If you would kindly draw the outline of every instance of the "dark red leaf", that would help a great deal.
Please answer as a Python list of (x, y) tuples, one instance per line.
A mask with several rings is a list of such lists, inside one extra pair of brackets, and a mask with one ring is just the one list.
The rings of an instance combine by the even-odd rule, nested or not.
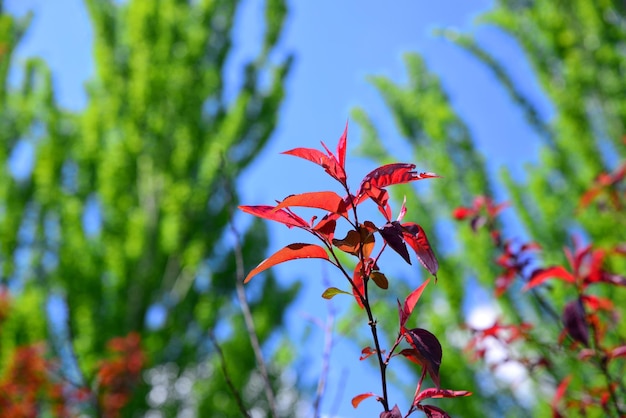
[(402, 414), (397, 405), (395, 405), (391, 411), (383, 411), (379, 416), (379, 418), (403, 418)]
[(364, 360), (375, 354), (376, 354), (377, 351), (368, 346), (363, 349), (362, 350), (359, 360)]
[(304, 193), (296, 195), (291, 195), (286, 198), (275, 207), (275, 210), (294, 206), (301, 207), (316, 208), (339, 214), (346, 214), (346, 205), (342, 197), (331, 191), (322, 191), (320, 192), (316, 192)]
[(562, 316), (563, 323), (568, 333), (574, 340), (582, 343), (587, 347), (589, 344), (589, 332), (583, 305), (581, 300), (577, 299), (566, 304)]
[(360, 403), (364, 400), (370, 397), (375, 396), (377, 396), (375, 394), (370, 392), (371, 393), (366, 393), (358, 395), (353, 398), (351, 402), (353, 407), (356, 408), (357, 408)]
[(571, 273), (561, 266), (552, 267), (536, 271), (531, 278), (528, 283), (524, 286), (522, 290), (525, 291), (537, 286), (552, 278), (560, 279), (567, 282), (571, 283), (575, 283), (575, 277)]
[(427, 279), (424, 283), (408, 295), (403, 304), (401, 308), (399, 300), (398, 302), (400, 324), (400, 329), (403, 330), (406, 323), (425, 288), (428, 284), (430, 279)]
[(420, 360), (428, 372), (437, 388), (440, 388), (439, 372), (442, 356), (442, 348), (437, 338), (427, 330), (419, 328), (413, 328), (415, 329), (405, 330), (404, 334), (405, 338), (421, 357)]
[(245, 284), (253, 277), (263, 271), (275, 265), (291, 260), (307, 258), (315, 258), (329, 260), (326, 250), (319, 246), (314, 244), (299, 243), (295, 243), (286, 246), (263, 261), (247, 275), (244, 281)]
[(366, 175), (363, 179), (360, 186), (359, 195), (364, 193), (369, 189), (373, 187), (381, 189), (394, 184), (400, 184), (422, 179), (440, 177), (436, 174), (427, 172), (417, 173), (414, 169), (416, 168), (415, 164), (401, 163), (393, 163), (379, 167)]
[(409, 264), (411, 264), (409, 254), (406, 245), (404, 241), (403, 233), (403, 229), (399, 223), (394, 221), (386, 224), (383, 228), (379, 229), (380, 234), (388, 245), (395, 251)]
[(435, 406), (431, 405), (420, 405), (421, 408), (428, 418), (450, 418), (450, 416), (443, 410)]
[(364, 294), (364, 282), (363, 278), (361, 274), (361, 269), (362, 263), (359, 261), (356, 266), (353, 273), (353, 278), (352, 278), (354, 286), (353, 289), (353, 294), (358, 305), (362, 309), (365, 307), (361, 298)]
[(403, 237), (405, 242), (412, 248), (423, 267), (436, 277), (438, 269), (438, 262), (429, 242), (425, 232), (420, 225), (413, 223), (406, 223), (402, 225), (403, 229)]
[(455, 391), (446, 389), (432, 388), (427, 388), (418, 394), (414, 399), (413, 405), (415, 405), (422, 400), (432, 398), (434, 399), (439, 398), (447, 398), (462, 397), (471, 396), (473, 392), (465, 391)]
[(325, 216), (311, 229), (319, 234), (327, 241), (325, 242), (331, 243), (333, 239), (336, 226), (336, 219), (338, 215), (333, 213)]
[(293, 226), (305, 228), (309, 227), (308, 223), (304, 220), (296, 215), (285, 210), (275, 210), (275, 207), (266, 205), (247, 206), (243, 205), (238, 208), (245, 212), (253, 215), (262, 218), (279, 222), (289, 227), (293, 227)]
[(337, 180), (344, 185), (346, 184), (346, 174), (344, 170), (333, 156), (329, 156), (318, 150), (309, 148), (296, 148), (291, 150), (283, 152), (283, 154), (291, 155), (305, 159), (323, 167), (324, 169), (329, 175)]

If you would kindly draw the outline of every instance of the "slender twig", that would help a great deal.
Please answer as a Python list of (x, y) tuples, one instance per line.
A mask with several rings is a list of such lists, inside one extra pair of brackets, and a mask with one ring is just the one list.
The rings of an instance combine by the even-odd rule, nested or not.
[(249, 338), (255, 355), (258, 368), (261, 375), (265, 383), (264, 388), (270, 412), (272, 417), (277, 418), (278, 416), (276, 407), (275, 396), (267, 368), (264, 360), (254, 322), (247, 300), (244, 288), (244, 268), (243, 257), (239, 233), (231, 222), (230, 227), (235, 241), (234, 248), (234, 252), (236, 264), (236, 289), (238, 298), (245, 322)]
[[(336, 311), (330, 299), (327, 303), (328, 310), (328, 314), (324, 328), (324, 346), (322, 360), (322, 370), (319, 377), (316, 393), (316, 397), (313, 404), (315, 418), (321, 416), (321, 402), (323, 397), (330, 368), (330, 358), (332, 349), (334, 342), (334, 333), (333, 333)], [(327, 280), (325, 277), (324, 281), (326, 284)]]
[(219, 357), (223, 375), (228, 387), (236, 402), (238, 406), (241, 413), (246, 417), (251, 418), (246, 408), (242, 398), (240, 394), (234, 385), (230, 377), (225, 358), (224, 354), (216, 338), (212, 329), (209, 329), (209, 337), (216, 350)]

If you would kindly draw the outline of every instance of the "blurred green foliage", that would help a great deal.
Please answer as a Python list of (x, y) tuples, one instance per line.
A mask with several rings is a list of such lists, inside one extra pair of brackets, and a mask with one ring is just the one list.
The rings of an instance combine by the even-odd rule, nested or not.
[[(11, 308), (0, 329), (0, 374), (17, 346), (48, 340), (49, 354), (61, 360), (60, 378), (98, 390), (96, 371), (106, 352), (108, 340), (138, 331), (149, 367), (124, 411), (128, 417), (156, 408), (170, 417), (190, 408), (200, 416), (235, 416), (238, 409), (221, 373), (221, 365), (207, 332), (216, 329), (233, 385), (241, 390), (247, 406), (267, 410), (263, 393), (249, 388), (259, 375), (240, 309), (233, 303), (236, 275), (232, 239), (228, 239), (231, 211), (238, 205), (233, 182), (266, 143), (275, 126), (292, 58), (270, 59), (280, 37), (287, 8), (282, 0), (272, 0), (265, 3), (264, 38), (259, 40), (260, 53), (239, 70), (242, 85), (227, 97), (225, 91), (226, 62), (231, 55), (233, 29), (239, 1), (201, 1), (85, 0), (94, 31), (95, 74), (87, 85), (88, 101), (84, 111), (70, 112), (57, 106), (51, 73), (42, 61), (31, 58), (19, 72), (18, 84), (8, 81), (14, 51), (30, 21), (0, 14), (0, 263), (2, 285), (10, 290)], [(282, 289), (270, 275), (250, 303), (261, 342), (265, 342), (280, 325), (285, 309), (298, 289)], [(260, 222), (240, 233), (246, 270), (263, 259), (268, 233)], [(283, 355), (271, 372), (277, 391), (281, 391), (281, 369), (289, 359)], [(166, 396), (156, 397), (150, 394), (156, 388), (166, 389)], [(32, 156), (32, 165), (14, 163), (25, 156)], [(176, 392), (181, 383), (191, 384), (190, 392)], [(94, 406), (86, 403), (82, 412), (95, 414)], [(289, 416), (294, 412), (283, 406), (282, 415)]]
[[(430, 71), (419, 54), (409, 53), (404, 57), (409, 81), (402, 85), (380, 75), (370, 79), (385, 101), (400, 135), (414, 150), (413, 161), (421, 168), (444, 176), (428, 187), (398, 188), (396, 197), (407, 196), (408, 213), (427, 231), (441, 263), (438, 286), (429, 288), (418, 305), (418, 326), (427, 328), (442, 340), (444, 349), (441, 377), (443, 387), (473, 391), (476, 395), (467, 398), (442, 401), (440, 405), (453, 416), (548, 416), (550, 397), (556, 384), (574, 369), (578, 372), (569, 389), (575, 392), (589, 382), (602, 379), (596, 368), (584, 366), (572, 355), (557, 355), (554, 368), (532, 372), (532, 401), (524, 403), (514, 394), (516, 388), (497, 379), (484, 364), (471, 362), (463, 349), (464, 302), (477, 290), (469, 285), (491, 290), (500, 271), (495, 261), (498, 254), (486, 231), (474, 233), (467, 224), (454, 227), (453, 237), (439, 233), (450, 229), (453, 209), (462, 206), (471, 206), (473, 197), (478, 195), (493, 196), (495, 185), (503, 185), (522, 230), (517, 239), (537, 242), (541, 247), (541, 263), (547, 266), (565, 261), (562, 249), (572, 244), (571, 235), (576, 234), (600, 247), (609, 248), (624, 242), (624, 213), (591, 206), (585, 211), (578, 210), (580, 198), (601, 172), (610, 172), (626, 155), (626, 80), (623, 76), (626, 65), (626, 12), (622, 1), (576, 1), (566, 2), (547, 0), (499, 0), (491, 11), (478, 18), (481, 24), (494, 26), (518, 42), (529, 61), (541, 87), (555, 110), (549, 120), (512, 80), (508, 68), (512, 63), (499, 62), (470, 35), (441, 30), (441, 35), (468, 51), (492, 72), (542, 141), (541, 153), (535, 162), (528, 164), (524, 178), (516, 178), (504, 167), (499, 178), (489, 178), (484, 157), (477, 150), (468, 127), (454, 109), (438, 77)], [(539, 340), (554, 342), (562, 327), (529, 298), (521, 297), (519, 283), (497, 300), (503, 319), (517, 324), (523, 317), (540, 324), (533, 334)], [(381, 163), (392, 159), (377, 131), (376, 122), (362, 109), (355, 109), (352, 116), (364, 130), (361, 153)], [(574, 296), (558, 285), (540, 291), (559, 310)], [(529, 343), (519, 349), (521, 354), (549, 355), (547, 345)], [(397, 319), (392, 311), (378, 319), (392, 336)], [(410, 396), (416, 377), (393, 380)], [(609, 294), (616, 306), (625, 306), (626, 294), (620, 289)], [(626, 265), (615, 261), (611, 270), (624, 273)], [(614, 365), (613, 373), (625, 384), (623, 370)], [(620, 320), (617, 335), (626, 336), (626, 325)], [(607, 295), (612, 289), (598, 289), (599, 295)]]

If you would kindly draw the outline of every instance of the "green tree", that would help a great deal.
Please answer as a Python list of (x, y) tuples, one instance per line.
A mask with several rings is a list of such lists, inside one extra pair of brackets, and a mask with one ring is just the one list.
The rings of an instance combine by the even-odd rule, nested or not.
[[(122, 394), (125, 414), (135, 416), (139, 412), (157, 408), (170, 417), (189, 407), (201, 416), (234, 416), (240, 409), (221, 372), (225, 365), (232, 385), (240, 391), (246, 406), (270, 411), (263, 392), (249, 386), (259, 375), (240, 308), (233, 302), (237, 275), (236, 260), (240, 249), (247, 269), (259, 262), (268, 239), (261, 223), (242, 232), (239, 246), (231, 244), (229, 224), (232, 209), (238, 204), (233, 182), (270, 138), (284, 94), (284, 83), (291, 59), (269, 60), (278, 43), (287, 9), (283, 1), (268, 0), (265, 5), (264, 36), (259, 41), (259, 53), (240, 70), (241, 85), (231, 98), (225, 94), (225, 68), (232, 51), (233, 30), (238, 1), (85, 1), (94, 29), (95, 74), (87, 85), (88, 101), (84, 110), (72, 113), (57, 106), (51, 75), (44, 62), (28, 59), (17, 86), (8, 82), (12, 54), (30, 23), (3, 13), (0, 17), (0, 251), (3, 297), (10, 305), (0, 327), (0, 377), (8, 375), (16, 348), (46, 340), (47, 355), (61, 362), (51, 379), (90, 391), (75, 407), (89, 414), (108, 415), (114, 395)], [(281, 289), (270, 275), (250, 304), (261, 344), (281, 323), (284, 311), (297, 289)], [(130, 357), (133, 349), (141, 369), (128, 388), (117, 392), (108, 379), (134, 370), (117, 370), (116, 352)], [(274, 390), (281, 390), (279, 367), (269, 369)], [(31, 154), (32, 166), (19, 171), (14, 161)], [(217, 329), (224, 364), (208, 334)], [(155, 387), (168, 390), (165, 397), (148, 395)], [(283, 406), (282, 415), (293, 413)]]
[[(570, 246), (573, 233), (607, 250), (624, 241), (624, 210), (608, 210), (601, 205), (592, 205), (586, 210), (580, 211), (580, 200), (599, 174), (612, 171), (626, 156), (626, 110), (624, 69), (626, 62), (623, 46), (626, 39), (626, 12), (622, 2), (612, 1), (591, 2), (579, 1), (570, 2), (501, 0), (478, 20), (482, 25), (493, 25), (518, 42), (532, 66), (535, 76), (554, 108), (554, 115), (548, 120), (512, 80), (506, 64), (497, 60), (470, 35), (441, 31), (443, 36), (470, 52), (492, 72), (542, 141), (541, 153), (535, 161), (528, 163), (525, 176), (516, 179), (507, 168), (501, 168), (500, 178), (489, 178), (484, 157), (475, 147), (470, 130), (454, 109), (438, 77), (431, 72), (418, 54), (410, 53), (405, 56), (408, 82), (402, 85), (382, 76), (371, 77), (371, 82), (382, 96), (394, 119), (398, 132), (414, 150), (413, 158), (418, 166), (443, 176), (440, 182), (422, 193), (407, 187), (398, 193), (407, 195), (407, 202), (418, 203), (408, 213), (419, 213), (416, 219), (429, 232), (443, 225), (449, 232), (454, 208), (471, 206), (475, 195), (493, 197), (496, 186), (503, 186), (522, 231), (520, 239), (536, 242), (541, 246), (539, 265), (565, 264), (563, 246)], [(584, 365), (571, 353), (549, 354), (547, 344), (529, 342), (520, 353), (555, 359), (555, 364), (532, 372), (536, 402), (529, 406), (521, 405), (507, 385), (497, 383), (482, 364), (471, 363), (459, 344), (450, 340), (444, 345), (441, 384), (474, 391), (476, 396), (446, 403), (444, 408), (455, 416), (546, 416), (550, 412), (545, 387), (554, 387), (572, 370), (579, 371), (569, 387), (573, 391), (582, 391), (605, 378)], [(494, 263), (499, 251), (486, 231), (475, 232), (466, 225), (454, 228), (453, 236), (429, 234), (431, 242), (440, 255), (440, 280), (431, 298), (438, 300), (436, 312), (424, 302), (417, 316), (421, 324), (442, 338), (460, 329), (466, 320), (462, 307), (471, 289), (467, 285), (473, 279), (485, 289), (492, 289), (502, 269)], [(558, 284), (520, 298), (521, 283), (517, 282), (497, 300), (504, 321), (518, 322), (525, 319), (541, 321), (541, 328), (533, 330), (533, 341), (553, 341), (562, 328), (559, 316), (564, 304), (572, 296), (565, 287)], [(353, 116), (365, 131), (360, 152), (378, 161), (387, 161), (390, 157), (377, 131), (376, 122), (362, 109), (355, 109)], [(620, 290), (609, 294), (616, 306), (625, 306), (626, 294)], [(623, 370), (615, 366), (608, 371), (623, 388), (625, 384)], [(612, 271), (624, 272), (626, 267), (623, 262), (613, 261)], [(616, 334), (626, 337), (626, 325), (620, 320)], [(608, 296), (611, 289), (598, 289), (598, 295)], [(392, 317), (379, 323), (393, 324)], [(480, 384), (491, 380), (495, 385)]]

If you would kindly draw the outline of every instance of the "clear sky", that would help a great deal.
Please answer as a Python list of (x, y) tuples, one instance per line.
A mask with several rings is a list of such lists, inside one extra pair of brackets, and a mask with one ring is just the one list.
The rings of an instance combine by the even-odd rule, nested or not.
[[(487, 156), (492, 171), (505, 164), (520, 173), (523, 162), (534, 158), (536, 143), (519, 113), (488, 71), (463, 51), (432, 34), (433, 28), (446, 27), (473, 32), (498, 57), (505, 61), (524, 90), (547, 112), (549, 107), (530, 76), (528, 67), (514, 41), (492, 28), (476, 27), (473, 22), (476, 16), (492, 6), (492, 0), (407, 0), (391, 2), (318, 0), (314, 1), (291, 1), (290, 12), (280, 50), (296, 53), (296, 62), (287, 84), (287, 97), (281, 111), (278, 128), (269, 145), (244, 174), (240, 183), (241, 201), (247, 204), (269, 203), (293, 193), (317, 190), (317, 179), (324, 173), (312, 164), (278, 153), (296, 147), (318, 147), (321, 139), (333, 149), (353, 106), (363, 107), (371, 114), (401, 161), (402, 149), (390, 116), (374, 88), (367, 83), (366, 76), (382, 74), (400, 81), (406, 79), (402, 59), (403, 52), (414, 51), (423, 54), (430, 69), (440, 75), (455, 107), (466, 120), (480, 149)], [(79, 109), (85, 102), (83, 83), (94, 72), (90, 49), (92, 33), (86, 13), (80, 0), (7, 0), (6, 8), (19, 14), (32, 9), (36, 14), (24, 43), (18, 51), (18, 59), (34, 55), (43, 57), (52, 69), (59, 101), (69, 108)], [(379, 410), (372, 400), (365, 401), (358, 411), (353, 410), (348, 401), (358, 393), (378, 390), (380, 383), (374, 370), (363, 372), (364, 365), (358, 361), (360, 349), (340, 340), (333, 351), (330, 380), (323, 410), (344, 417), (357, 417), (369, 407)], [(306, 314), (324, 320), (326, 313), (325, 301), (319, 297), (324, 288), (320, 280), (321, 266), (313, 261), (299, 261), (274, 269), (284, 283), (300, 279), (304, 284), (300, 298), (290, 311), (288, 324), (295, 341), (299, 341)], [(260, 30), (261, 3), (257, 0), (246, 0), (239, 18), (235, 41), (236, 51), (230, 64), (233, 69), (246, 57), (254, 53), (255, 36)], [(300, 354), (312, 364), (306, 375), (313, 378), (319, 370), (323, 342), (321, 332), (315, 332)], [(292, 233), (282, 226), (272, 225), (270, 252), (294, 241)], [(354, 172), (353, 183), (374, 167), (368, 162), (348, 156), (348, 169)], [(351, 124), (348, 154), (359, 142), (358, 125)], [(340, 393), (340, 385), (346, 387), (338, 410), (334, 410), (334, 394)], [(340, 308), (354, 301), (349, 298), (337, 298), (332, 302)], [(344, 368), (350, 369), (346, 382), (341, 380)]]

